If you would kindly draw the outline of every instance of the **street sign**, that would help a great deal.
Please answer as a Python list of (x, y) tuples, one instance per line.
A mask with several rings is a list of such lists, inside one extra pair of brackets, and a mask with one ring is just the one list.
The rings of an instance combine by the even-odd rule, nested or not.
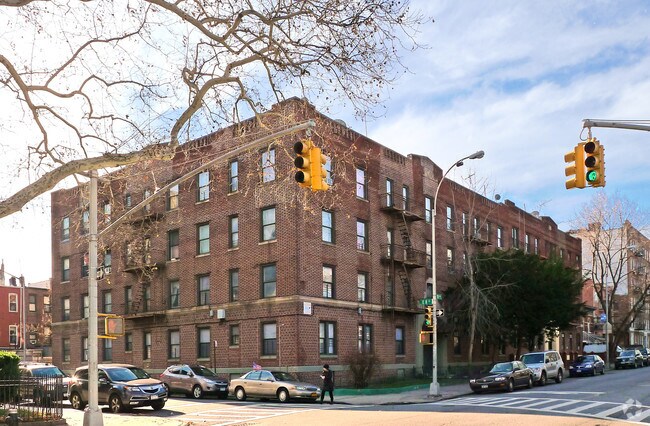
[(442, 294), (436, 294), (436, 300), (441, 301), (443, 299)]
[(431, 298), (424, 298), (418, 300), (418, 304), (426, 306), (433, 305), (433, 299)]
[(437, 309), (436, 312), (436, 317), (443, 317), (444, 315), (444, 310), (442, 309)]
[(601, 323), (605, 323), (607, 321), (607, 317), (605, 313), (602, 313), (600, 316), (600, 321)]

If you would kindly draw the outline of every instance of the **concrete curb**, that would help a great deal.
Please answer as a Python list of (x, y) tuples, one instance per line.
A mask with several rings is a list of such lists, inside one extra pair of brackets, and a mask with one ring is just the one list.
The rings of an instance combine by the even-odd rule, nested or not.
[(371, 388), (361, 389), (341, 388), (337, 388), (336, 391), (337, 395), (343, 396), (376, 395), (392, 394), (413, 391), (428, 388), (430, 384), (424, 384), (420, 385), (413, 385), (404, 387), (394, 388)]

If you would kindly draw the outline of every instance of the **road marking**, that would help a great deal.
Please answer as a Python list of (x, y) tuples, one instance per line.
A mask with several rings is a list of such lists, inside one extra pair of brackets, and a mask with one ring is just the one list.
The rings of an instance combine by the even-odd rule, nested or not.
[(603, 402), (594, 402), (590, 404), (589, 404), (570, 410), (566, 411), (566, 413), (579, 413), (582, 411), (598, 406), (603, 405)]
[(633, 421), (639, 422), (650, 416), (650, 410), (646, 410), (629, 417), (628, 416), (628, 420)]
[(515, 401), (509, 402), (507, 402), (501, 405), (506, 406), (508, 406), (516, 404), (525, 403), (532, 401), (533, 401), (537, 400), (533, 398), (519, 398)]
[(547, 410), (554, 410), (558, 408), (579, 403), (579, 402), (573, 400), (569, 400), (569, 401), (545, 407), (543, 407)]
[(516, 407), (516, 408), (521, 409), (527, 409), (534, 406), (546, 404), (550, 403), (554, 401), (553, 399), (542, 399), (537, 402), (536, 402), (526, 405)]
[(536, 391), (534, 390), (530, 391), (530, 390), (526, 392), (529, 393), (538, 393), (545, 394), (566, 395), (573, 395), (578, 394), (593, 395), (598, 396), (603, 395), (606, 393), (604, 392), (591, 392), (583, 391), (585, 392), (577, 391)]
[(596, 413), (595, 412), (594, 416), (601, 417), (607, 417), (610, 415), (619, 411), (624, 411), (627, 407), (627, 405), (618, 405), (616, 407)]

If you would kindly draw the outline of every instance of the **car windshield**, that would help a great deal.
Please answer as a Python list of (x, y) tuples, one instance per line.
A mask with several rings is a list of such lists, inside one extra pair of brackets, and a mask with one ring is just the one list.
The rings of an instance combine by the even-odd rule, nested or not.
[(111, 369), (106, 369), (106, 373), (112, 381), (125, 382), (138, 379), (139, 378), (131, 369), (127, 368), (109, 368)]
[(38, 377), (67, 377), (67, 375), (63, 372), (56, 366), (50, 366), (48, 367), (38, 368), (32, 369), (33, 376)]
[(216, 376), (212, 371), (205, 367), (201, 366), (190, 366), (191, 370), (195, 373), (193, 374), (206, 377), (216, 377)]
[(499, 363), (494, 365), (490, 371), (492, 373), (500, 373), (509, 372), (513, 370), (513, 364), (509, 362), (505, 363)]
[(272, 372), (273, 376), (274, 376), (275, 380), (279, 381), (292, 382), (298, 381), (295, 377), (288, 373), (284, 372)]
[(544, 354), (538, 353), (534, 353), (536, 354), (526, 354), (522, 357), (521, 361), (522, 361), (526, 364), (530, 364), (543, 363), (544, 361)]
[(152, 377), (144, 370), (138, 367), (131, 366), (133, 367), (128, 367), (129, 370), (134, 373), (135, 376), (139, 379), (147, 379)]
[(578, 356), (576, 360), (577, 363), (592, 362), (594, 361), (594, 357), (592, 356)]
[(631, 350), (621, 351), (621, 356), (626, 357), (631, 357), (635, 355), (634, 351)]

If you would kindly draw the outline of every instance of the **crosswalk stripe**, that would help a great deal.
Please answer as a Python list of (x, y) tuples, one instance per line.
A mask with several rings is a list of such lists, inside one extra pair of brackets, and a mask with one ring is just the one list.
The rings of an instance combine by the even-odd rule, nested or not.
[(521, 406), (519, 406), (516, 408), (524, 409), (532, 407), (549, 403), (554, 401), (555, 400), (547, 399), (543, 399), (536, 402), (533, 402), (533, 403)]
[(619, 411), (622, 411), (628, 406), (624, 405), (618, 405), (613, 408), (596, 413), (594, 416), (599, 417), (606, 417), (610, 415)]
[(639, 422), (645, 419), (650, 416), (650, 410), (646, 410), (627, 418), (629, 419), (627, 420)]
[(596, 402), (589, 404), (585, 405), (569, 410), (566, 411), (566, 413), (579, 413), (590, 408), (598, 406), (603, 405), (603, 402)]
[(571, 400), (569, 401), (565, 401), (565, 402), (550, 406), (545, 407), (543, 408), (549, 410), (553, 410), (566, 406), (573, 405), (577, 403), (579, 403), (579, 401), (575, 401)]

